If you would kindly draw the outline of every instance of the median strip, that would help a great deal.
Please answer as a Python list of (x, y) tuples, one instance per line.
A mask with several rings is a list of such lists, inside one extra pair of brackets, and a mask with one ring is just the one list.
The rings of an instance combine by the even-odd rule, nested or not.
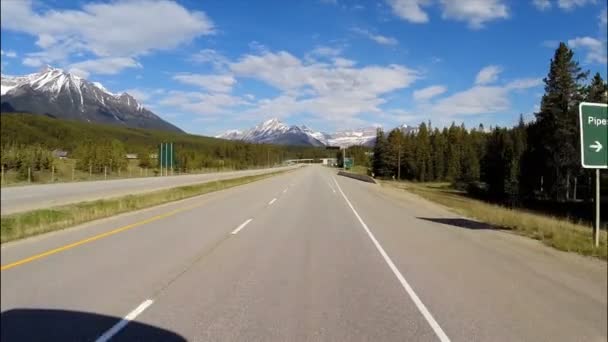
[(79, 203), (6, 215), (0, 218), (0, 243), (11, 241), (62, 229), (86, 222), (116, 215), (122, 213), (133, 211), (192, 197), (241, 185), (290, 171), (278, 171), (273, 173), (213, 181), (200, 184), (184, 186), (156, 191), (147, 193)]

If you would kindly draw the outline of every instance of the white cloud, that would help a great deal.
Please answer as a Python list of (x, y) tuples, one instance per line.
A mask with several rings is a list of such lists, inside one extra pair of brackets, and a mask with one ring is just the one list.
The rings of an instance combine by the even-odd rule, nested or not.
[[(571, 10), (577, 7), (582, 7), (589, 4), (593, 4), (597, 3), (597, 0), (558, 0), (554, 2), (560, 9), (567, 10)], [(532, 0), (533, 5), (538, 9), (542, 11), (549, 9), (553, 6), (553, 2), (550, 0)]]
[(530, 79), (517, 79), (502, 86), (492, 86), (476, 85), (466, 90), (462, 91), (441, 99), (430, 105), (423, 107), (423, 110), (433, 115), (446, 116), (465, 116), (496, 113), (505, 111), (510, 109), (510, 103), (509, 96), (513, 91), (527, 89), (536, 87), (542, 84), (542, 80), (529, 78)]
[(127, 68), (141, 68), (142, 66), (135, 59), (128, 57), (107, 57), (79, 62), (69, 65), (69, 70), (84, 77), (88, 77), (89, 74), (116, 74)]
[(471, 28), (479, 28), (483, 27), (484, 23), (490, 21), (498, 19), (505, 19), (509, 17), (509, 12), (508, 8), (503, 2), (503, 0), (440, 0), (443, 7), (443, 11), (442, 16), (445, 18), (451, 18), (456, 20), (468, 22)]
[(587, 51), (587, 56), (586, 54), (585, 61), (589, 63), (607, 64), (607, 45), (606, 40), (602, 40), (590, 37), (577, 37), (577, 38), (568, 40), (568, 45), (572, 48), (576, 49), (579, 48)]
[[(84, 5), (81, 9), (73, 10), (62, 9), (39, 12), (35, 11), (31, 0), (1, 1), (1, 29), (35, 35), (38, 39), (36, 44), (44, 50), (28, 55), (26, 66), (52, 62), (65, 62), (69, 56), (79, 52), (90, 53), (99, 57), (133, 57), (154, 51), (172, 49), (197, 37), (214, 33), (214, 23), (201, 11), (190, 11), (175, 2), (164, 0), (128, 0), (105, 3), (92, 3)], [(171, 24), (166, 24), (167, 18), (171, 18)]]
[(354, 120), (355, 116), (364, 113), (377, 113), (381, 111), (379, 106), (386, 102), (384, 95), (399, 89), (405, 88), (420, 77), (419, 72), (400, 65), (354, 67), (356, 62), (335, 57), (333, 65), (314, 61), (305, 62), (285, 51), (273, 52), (268, 51), (254, 55), (246, 55), (230, 64), (230, 69), (236, 77), (247, 77), (261, 81), (281, 91), (281, 94), (273, 98), (259, 99), (253, 107), (243, 113), (247, 116), (257, 116), (262, 115), (285, 116), (301, 113), (305, 113), (321, 117), (325, 120)]
[[(437, 0), (433, 1), (429, 0), (386, 0), (389, 5), (392, 9), (394, 14), (401, 18), (413, 23), (425, 23), (429, 21), (428, 15), (423, 9), (423, 7), (436, 3), (440, 4), (442, 11), (442, 17), (445, 19), (451, 19), (468, 22), (470, 27), (476, 29), (481, 28), (487, 22), (499, 19), (505, 19), (509, 17), (509, 11), (508, 7), (503, 0)], [(577, 2), (583, 0), (573, 0)]]
[(384, 45), (397, 45), (398, 41), (394, 38), (393, 37), (389, 37), (377, 34), (374, 34), (367, 30), (359, 28), (352, 28), (352, 31), (368, 38), (374, 41), (379, 44)]
[(247, 55), (231, 65), (231, 70), (238, 76), (252, 77), (265, 82), (281, 90), (296, 90), (306, 88), (312, 89), (317, 94), (360, 92), (367, 93), (371, 96), (388, 92), (408, 86), (419, 77), (418, 72), (399, 65), (379, 66), (368, 66), (360, 68), (336, 68), (320, 63), (303, 64), (299, 59), (285, 51), (275, 52), (269, 52), (259, 55)]
[(226, 93), (231, 91), (233, 87), (237, 82), (233, 75), (213, 75), (191, 74), (178, 74), (172, 78), (183, 83), (198, 86), (212, 92)]
[(22, 64), (31, 67), (39, 67), (43, 65), (43, 63), (40, 59), (27, 57), (23, 59)]
[(557, 2), (559, 7), (563, 9), (569, 10), (578, 7), (584, 6), (588, 4), (592, 4), (596, 3), (596, 0), (558, 0)]
[(215, 50), (211, 49), (203, 49), (196, 53), (191, 56), (190, 60), (196, 63), (209, 64), (215, 68), (213, 69), (220, 70), (225, 70), (228, 64), (229, 64), (229, 60), (224, 56), (220, 53)]
[(52, 46), (57, 42), (55, 38), (48, 34), (42, 34), (38, 35), (38, 40), (36, 41), (36, 45), (44, 49), (48, 48)]
[(429, 0), (387, 0), (387, 2), (392, 9), (395, 15), (410, 22), (415, 23), (425, 23), (429, 21), (428, 14), (421, 7), (431, 4)]
[(333, 59), (334, 64), (336, 67), (340, 67), (345, 68), (352, 67), (356, 65), (356, 62), (352, 60), (344, 58), (338, 57)]
[(482, 85), (492, 83), (498, 79), (498, 75), (504, 70), (499, 66), (491, 65), (487, 66), (480, 70), (476, 77), (475, 82), (476, 85)]
[(215, 115), (228, 113), (229, 109), (236, 106), (248, 104), (247, 102), (239, 97), (223, 93), (217, 93), (213, 94), (196, 92), (170, 91), (168, 95), (160, 99), (158, 105), (176, 108), (182, 112), (191, 113), (202, 115)]
[(153, 95), (149, 92), (144, 90), (133, 88), (132, 89), (128, 89), (124, 91), (132, 96), (141, 103), (144, 103), (148, 101), (152, 96)]
[(543, 82), (542, 78), (523, 78), (521, 79), (517, 79), (506, 84), (505, 87), (509, 90), (516, 90), (527, 89), (536, 87), (540, 86), (544, 83)]
[(601, 13), (599, 17), (600, 19), (600, 29), (606, 33), (606, 26), (608, 23), (608, 9), (605, 8)]
[(436, 86), (431, 86), (421, 89), (417, 90), (413, 92), (413, 97), (415, 101), (426, 101), (432, 98), (442, 94), (447, 91), (446, 87), (442, 85), (434, 85)]
[(338, 56), (341, 54), (341, 49), (332, 47), (324, 46), (316, 46), (309, 54), (309, 55), (314, 56), (333, 57)]
[(505, 88), (498, 87), (476, 86), (467, 90), (463, 91), (442, 99), (429, 108), (429, 112), (435, 115), (457, 116), (462, 115), (477, 115), (481, 114), (494, 113), (507, 110), (510, 106), (507, 96), (507, 92)]
[(0, 50), (0, 55), (9, 58), (15, 58), (17, 57), (17, 53), (15, 51), (9, 50), (5, 52), (4, 50)]
[(542, 11), (551, 8), (552, 4), (551, 4), (550, 0), (533, 0), (533, 5), (538, 9)]

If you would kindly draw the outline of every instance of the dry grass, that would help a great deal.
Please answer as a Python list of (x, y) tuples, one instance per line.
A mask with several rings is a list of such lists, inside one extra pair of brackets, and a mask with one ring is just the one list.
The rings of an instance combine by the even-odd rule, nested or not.
[(354, 174), (368, 175), (368, 168), (364, 166), (358, 165), (356, 165), (351, 168), (352, 169), (347, 170), (347, 172), (356, 173)]
[(141, 194), (79, 203), (44, 209), (35, 210), (3, 216), (0, 219), (0, 243), (3, 243), (65, 228), (86, 222), (119, 214), (200, 195), (252, 182), (289, 171), (278, 171), (272, 173), (260, 175), (248, 176), (193, 185), (184, 186)]
[(459, 214), (494, 226), (501, 229), (507, 229), (521, 235), (533, 238), (559, 250), (579, 253), (579, 254), (596, 257), (607, 260), (607, 247), (608, 235), (605, 229), (600, 232), (600, 247), (593, 247), (592, 227), (565, 220), (529, 212), (522, 210), (512, 209), (466, 197), (460, 192), (450, 189), (447, 183), (430, 183), (422, 184), (403, 182), (382, 182), (382, 184), (400, 188), (416, 194), (424, 198), (445, 206)]

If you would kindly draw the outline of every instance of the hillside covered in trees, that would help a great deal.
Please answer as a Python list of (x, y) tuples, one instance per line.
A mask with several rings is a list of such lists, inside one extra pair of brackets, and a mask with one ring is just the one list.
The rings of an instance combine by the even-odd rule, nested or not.
[(562, 42), (551, 60), (548, 74), (544, 80), (545, 88), (539, 111), (532, 122), (526, 123), (521, 116), (518, 124), (511, 128), (495, 127), (491, 129), (481, 126), (470, 129), (456, 124), (441, 129), (432, 127), (431, 123), (422, 123), (416, 133), (406, 134), (397, 129), (386, 133), (378, 129), (372, 165), (375, 176), (422, 181), (448, 181), (475, 194), (494, 200), (514, 205), (529, 200), (547, 200), (553, 203), (592, 198), (594, 186), (593, 179), (594, 170), (585, 170), (580, 166), (578, 106), (581, 101), (606, 103), (608, 87), (598, 72), (589, 81), (589, 72), (582, 70), (570, 49)]
[(243, 169), (277, 164), (288, 159), (325, 157), (328, 152), (323, 149), (309, 147), (283, 146), (247, 143), (179, 133), (78, 122), (58, 119), (46, 116), (16, 113), (3, 113), (0, 117), (2, 130), (1, 139), (1, 152), (2, 164), (5, 170), (20, 170), (27, 174), (27, 169), (40, 170), (51, 168), (53, 163), (53, 150), (68, 151), (68, 156), (78, 160), (77, 167), (88, 172), (90, 167), (93, 173), (103, 172), (105, 167), (112, 169), (122, 168), (127, 164), (126, 154), (137, 154), (140, 167), (152, 168), (156, 167), (156, 161), (150, 158), (157, 152), (158, 144), (162, 142), (174, 142), (176, 154), (176, 169), (185, 172), (193, 169), (212, 168)]

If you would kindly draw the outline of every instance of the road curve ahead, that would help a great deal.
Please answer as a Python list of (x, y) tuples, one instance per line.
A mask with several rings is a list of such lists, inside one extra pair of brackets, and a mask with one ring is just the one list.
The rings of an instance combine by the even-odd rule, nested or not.
[(47, 184), (7, 187), (1, 189), (1, 215), (72, 203), (146, 192), (212, 181), (260, 174), (291, 169), (298, 166), (286, 167), (201, 174), (158, 177), (133, 178), (113, 180)]
[(336, 175), (332, 170), (312, 165), (293, 172), (215, 193), (107, 219), (79, 227), (2, 246), (0, 340), (5, 341), (457, 341), (607, 341), (606, 263), (552, 250), (533, 241), (505, 233), (488, 230), (411, 195)]

